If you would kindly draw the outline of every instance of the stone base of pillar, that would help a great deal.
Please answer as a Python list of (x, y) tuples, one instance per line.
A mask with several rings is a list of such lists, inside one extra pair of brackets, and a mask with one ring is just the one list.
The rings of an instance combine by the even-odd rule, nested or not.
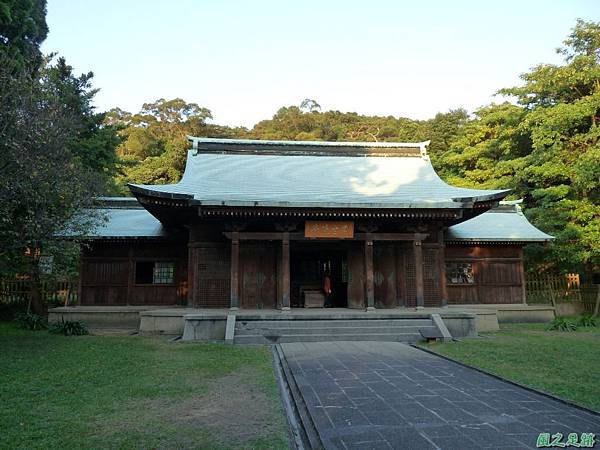
[(282, 313), (289, 313), (291, 312), (291, 308), (286, 306), (287, 307), (282, 307), (281, 310)]
[(230, 307), (229, 310), (232, 311), (238, 311), (239, 309), (239, 307)]
[(425, 309), (424, 306), (418, 306), (414, 309), (418, 310), (422, 310)]
[(371, 306), (369, 307), (368, 308), (367, 306), (366, 311), (375, 311), (376, 309), (375, 307)]

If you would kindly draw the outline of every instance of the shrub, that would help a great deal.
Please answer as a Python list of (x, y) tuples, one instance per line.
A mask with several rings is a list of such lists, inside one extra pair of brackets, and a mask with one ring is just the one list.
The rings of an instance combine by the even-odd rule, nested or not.
[(21, 313), (25, 313), (27, 310), (27, 302), (9, 303), (4, 302), (0, 299), (0, 321), (11, 321), (16, 320), (16, 317)]
[(90, 334), (89, 333), (87, 326), (84, 322), (80, 321), (71, 321), (69, 320), (65, 321), (63, 317), (60, 322), (53, 323), (50, 329), (50, 332), (56, 334), (62, 334), (66, 336), (77, 336)]
[(562, 317), (556, 317), (546, 328), (546, 330), (553, 331), (558, 331), (569, 332), (574, 331), (578, 328), (576, 324), (570, 320)]
[(36, 314), (30, 313), (17, 313), (15, 316), (15, 320), (21, 328), (36, 331), (48, 328), (47, 321), (45, 317)]
[(582, 315), (577, 322), (577, 325), (583, 327), (597, 327), (599, 324), (598, 319), (596, 316), (592, 315)]

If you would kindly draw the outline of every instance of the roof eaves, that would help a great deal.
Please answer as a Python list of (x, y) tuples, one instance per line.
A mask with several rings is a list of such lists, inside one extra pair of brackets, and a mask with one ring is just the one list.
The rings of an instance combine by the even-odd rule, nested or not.
[(133, 194), (140, 194), (149, 196), (179, 200), (193, 200), (193, 195), (189, 194), (185, 194), (166, 192), (160, 190), (160, 185), (158, 185), (153, 189), (149, 189), (145, 187), (138, 185), (129, 183), (128, 186)]
[(464, 207), (460, 202), (447, 201), (419, 201), (407, 203), (350, 203), (328, 202), (312, 202), (304, 201), (298, 202), (276, 201), (247, 201), (225, 200), (221, 201), (196, 199), (190, 202), (191, 205), (204, 206), (248, 207), (303, 208), (303, 207), (314, 208), (343, 208), (366, 209), (433, 209), (437, 208), (446, 209), (460, 209)]
[(511, 189), (506, 189), (504, 190), (495, 191), (489, 194), (478, 195), (474, 196), (462, 197), (453, 197), (453, 200), (459, 202), (472, 202), (489, 201), (500, 200), (507, 196), (511, 191)]
[(460, 242), (477, 243), (488, 242), (492, 243), (505, 242), (548, 242), (554, 239), (554, 237), (550, 236), (547, 238), (490, 238), (486, 237), (478, 238), (471, 238), (449, 237), (445, 238), (445, 242)]

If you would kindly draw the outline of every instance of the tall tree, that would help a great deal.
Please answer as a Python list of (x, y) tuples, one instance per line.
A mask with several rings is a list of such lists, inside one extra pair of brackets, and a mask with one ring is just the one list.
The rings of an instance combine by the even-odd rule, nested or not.
[(172, 183), (178, 181), (183, 173), (189, 144), (187, 140), (187, 135), (222, 137), (237, 137), (247, 134), (245, 129), (223, 127), (206, 123), (212, 118), (211, 111), (194, 103), (188, 103), (178, 98), (169, 100), (161, 99), (151, 103), (145, 103), (139, 113), (133, 115), (118, 108), (113, 109), (106, 114), (105, 123), (120, 127), (120, 134), (122, 141), (117, 150), (118, 155), (121, 159), (122, 169), (117, 179), (122, 194), (128, 194), (125, 184), (129, 182), (151, 184)]
[(425, 130), (426, 138), (431, 141), (428, 152), (434, 162), (437, 163), (438, 157), (443, 153), (448, 150), (453, 143), (463, 135), (465, 128), (470, 121), (468, 112), (464, 109), (460, 108), (455, 110), (451, 110), (445, 113), (437, 113), (434, 118), (426, 121)]
[(441, 167), (452, 179), (465, 185), (477, 185), (487, 187), (512, 187), (515, 191), (514, 195), (525, 198), (527, 207), (526, 214), (539, 227), (556, 236), (556, 241), (547, 248), (528, 248), (528, 255), (536, 264), (531, 267), (543, 267), (557, 271), (590, 270), (600, 265), (600, 128), (597, 120), (600, 115), (600, 24), (578, 20), (571, 33), (557, 51), (565, 57), (563, 65), (541, 64), (521, 76), (523, 85), (504, 89), (500, 93), (514, 97), (516, 104), (491, 105), (477, 112), (477, 120), (468, 126), (464, 136), (442, 157)]
[(31, 70), (36, 70), (41, 62), (41, 54), (39, 47), (46, 37), (48, 30), (45, 18), (46, 14), (46, 0), (0, 0), (0, 59), (4, 65), (8, 65), (13, 73), (26, 69)]
[[(256, 124), (250, 132), (251, 137), (262, 139), (312, 140), (339, 141), (409, 141), (426, 139), (427, 132), (431, 130), (430, 121), (420, 121), (403, 118), (370, 116), (360, 115), (356, 113), (343, 113), (339, 111), (321, 111), (319, 105), (313, 100), (306, 99), (298, 106), (290, 106), (279, 109), (272, 119), (262, 121)], [(442, 148), (446, 144), (440, 144)]]
[(82, 214), (82, 209), (91, 205), (95, 195), (107, 192), (116, 165), (115, 148), (119, 141), (114, 127), (103, 123), (104, 116), (93, 111), (92, 100), (96, 92), (91, 86), (92, 72), (76, 77), (62, 57), (52, 64), (52, 55), (43, 59), (39, 47), (48, 31), (45, 19), (45, 0), (0, 0), (0, 180), (0, 274), (29, 271), (31, 282), (31, 303), (35, 312), (43, 313), (45, 309), (40, 297), (39, 286), (40, 279), (39, 258), (49, 246), (58, 247), (54, 236), (68, 228), (74, 236), (84, 231), (95, 223), (97, 218), (92, 214)]
[(115, 149), (119, 144), (120, 140), (117, 133), (119, 127), (105, 123), (105, 113), (97, 113), (92, 103), (94, 97), (99, 90), (92, 87), (93, 72), (76, 76), (73, 72), (73, 68), (60, 56), (54, 64), (51, 63), (53, 55), (49, 55), (46, 59), (46, 64), (42, 67), (41, 76), (45, 84), (45, 93), (60, 102), (65, 111), (70, 114), (74, 133), (65, 137), (64, 143), (68, 146), (73, 156), (78, 158), (83, 166), (90, 169), (103, 178), (106, 184), (104, 191), (108, 193), (115, 189), (112, 184), (118, 161)]
[(79, 118), (65, 104), (52, 86), (52, 81), (47, 74), (39, 78), (24, 73), (17, 75), (8, 72), (7, 66), (0, 65), (0, 128), (0, 176), (2, 180), (0, 191), (0, 261), (6, 270), (26, 266), (32, 282), (31, 297), (32, 308), (37, 313), (44, 313), (45, 308), (41, 300), (39, 289), (40, 274), (38, 261), (48, 243), (53, 241), (56, 234), (68, 227), (75, 235), (93, 225), (97, 219), (93, 216), (80, 214), (83, 208), (90, 206), (93, 196), (101, 192), (103, 180), (93, 169), (84, 165), (82, 159), (73, 154), (68, 143), (77, 140)]

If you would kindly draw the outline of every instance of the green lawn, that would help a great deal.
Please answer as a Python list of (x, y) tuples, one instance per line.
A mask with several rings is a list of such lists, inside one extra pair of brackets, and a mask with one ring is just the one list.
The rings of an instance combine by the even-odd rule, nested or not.
[(160, 337), (107, 337), (97, 336), (67, 337), (52, 335), (45, 331), (32, 332), (20, 330), (14, 324), (0, 323), (0, 448), (43, 449), (115, 449), (198, 448), (222, 449), (231, 448), (281, 449), (288, 448), (286, 425), (273, 373), (270, 351), (266, 348), (243, 347), (214, 344), (171, 343)]
[(426, 346), (426, 348), (460, 361), (506, 378), (544, 391), (600, 411), (600, 328), (581, 328), (574, 332), (552, 332), (544, 330), (545, 324), (508, 324), (501, 326), (501, 332), (485, 334), (481, 339), (466, 339), (458, 343), (436, 344)]

